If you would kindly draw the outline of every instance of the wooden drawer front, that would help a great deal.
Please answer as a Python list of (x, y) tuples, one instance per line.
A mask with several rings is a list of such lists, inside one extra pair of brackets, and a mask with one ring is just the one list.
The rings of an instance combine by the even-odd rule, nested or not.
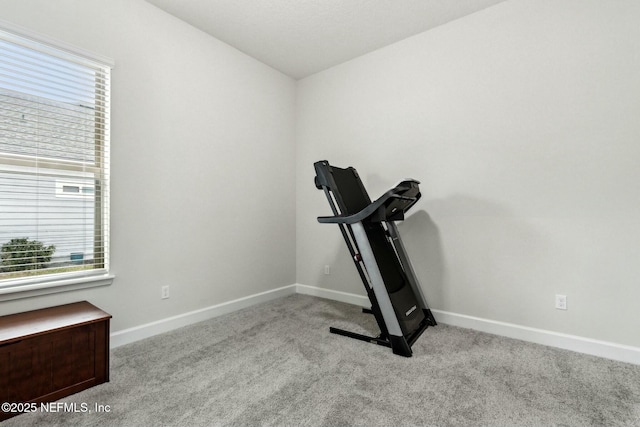
[(76, 328), (58, 336), (52, 340), (52, 376), (53, 390), (57, 390), (65, 388), (75, 384), (95, 378), (95, 325), (87, 325), (85, 326)]
[(0, 394), (8, 397), (3, 401), (19, 403), (29, 402), (48, 395), (54, 392), (95, 378), (95, 325), (91, 324), (24, 340), (8, 346), (0, 347), (0, 357), (3, 367), (7, 372)]
[(51, 356), (50, 343), (46, 342), (33, 342), (36, 340), (26, 340), (16, 345), (4, 348), (3, 351), (7, 351), (8, 355), (8, 367), (9, 387), (6, 394), (8, 394), (8, 402), (14, 403), (21, 402), (27, 402), (34, 397), (43, 395), (48, 393), (52, 390), (51, 381)]
[[(9, 353), (3, 351), (3, 346), (0, 346), (0, 404), (4, 402), (8, 402), (9, 378), (9, 371), (8, 367), (9, 363)], [(0, 412), (0, 419), (2, 419), (2, 412)]]

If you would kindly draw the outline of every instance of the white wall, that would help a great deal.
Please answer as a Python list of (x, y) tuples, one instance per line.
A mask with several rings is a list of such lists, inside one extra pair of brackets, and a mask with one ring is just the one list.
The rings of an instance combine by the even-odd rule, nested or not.
[[(313, 187), (313, 162), (324, 158), (339, 166), (357, 166), (373, 198), (405, 176), (422, 180), (423, 199), (400, 228), (431, 306), (443, 310), (640, 347), (636, 301), (640, 299), (640, 222), (639, 177), (640, 137), (640, 4), (634, 1), (509, 1), (295, 83), (290, 79), (139, 0), (0, 0), (0, 18), (114, 59), (112, 114), (112, 267), (117, 279), (108, 287), (0, 303), (0, 315), (85, 299), (114, 314), (113, 332), (297, 282), (302, 284), (365, 294), (336, 227), (318, 224), (314, 217), (330, 213), (324, 195)], [(555, 293), (568, 294), (569, 310), (563, 313), (552, 308)], [(171, 299), (159, 300), (162, 285), (171, 285)], [(324, 264), (332, 265), (332, 275), (322, 275)]]
[[(112, 209), (111, 238), (112, 270), (117, 276), (112, 286), (0, 303), (1, 315), (86, 299), (113, 315), (112, 332), (295, 283), (295, 236), (294, 121), (295, 81), (140, 0), (0, 0), (0, 19), (114, 59), (112, 87)], [(160, 300), (160, 287), (169, 284), (171, 296), (168, 300)]]
[[(422, 181), (423, 198), (400, 228), (431, 307), (439, 310), (640, 347), (638, 304), (640, 300), (640, 19), (640, 2), (589, 0), (511, 0), (297, 82), (297, 283), (365, 294), (336, 226), (317, 224), (315, 217), (330, 214), (324, 194), (313, 187), (313, 162), (326, 159), (335, 165), (357, 167), (373, 199), (407, 175)], [(560, 312), (554, 308), (554, 294), (567, 294), (569, 310)], [(332, 275), (323, 275), (323, 265), (332, 264)]]

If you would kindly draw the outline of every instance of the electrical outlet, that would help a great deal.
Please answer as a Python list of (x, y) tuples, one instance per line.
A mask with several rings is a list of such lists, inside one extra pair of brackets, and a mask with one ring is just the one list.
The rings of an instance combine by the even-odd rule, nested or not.
[(161, 299), (168, 299), (169, 297), (169, 287), (168, 285), (166, 286), (162, 286), (161, 291)]
[(331, 269), (330, 265), (325, 265), (324, 268), (324, 274), (326, 275), (330, 275), (331, 273)]
[(565, 295), (558, 295), (558, 293), (555, 297), (555, 308), (561, 310), (567, 310), (567, 296)]

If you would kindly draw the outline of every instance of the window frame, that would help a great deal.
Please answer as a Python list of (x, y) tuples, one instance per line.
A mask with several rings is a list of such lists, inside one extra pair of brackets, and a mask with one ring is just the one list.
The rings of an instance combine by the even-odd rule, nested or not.
[[(109, 122), (110, 94), (110, 73), (114, 66), (113, 60), (51, 38), (0, 19), (0, 30), (9, 41), (63, 59), (67, 59), (76, 63), (85, 63), (93, 67), (97, 65), (108, 70), (107, 75), (108, 81), (96, 83), (96, 91), (106, 91), (106, 103), (102, 106), (96, 105), (95, 116), (95, 132), (94, 147), (105, 155), (106, 163), (101, 156), (96, 156), (96, 164), (91, 168), (85, 163), (62, 159), (45, 159), (49, 168), (74, 172), (93, 172), (97, 178), (94, 182), (94, 195), (101, 194), (101, 199), (96, 201), (94, 205), (96, 220), (94, 224), (94, 258), (103, 260), (102, 264), (96, 264), (93, 269), (82, 272), (55, 273), (7, 279), (0, 279), (0, 302), (79, 289), (110, 285), (115, 277), (109, 270), (109, 239), (110, 219), (109, 210), (110, 166), (109, 162), (110, 136)], [(43, 159), (31, 156), (2, 152), (0, 156), (0, 164), (7, 167), (30, 168), (41, 166)], [(68, 194), (61, 197), (70, 197)]]

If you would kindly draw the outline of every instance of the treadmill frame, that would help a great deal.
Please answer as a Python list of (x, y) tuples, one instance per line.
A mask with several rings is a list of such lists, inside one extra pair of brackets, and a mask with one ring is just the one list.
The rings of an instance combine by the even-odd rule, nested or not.
[[(404, 214), (420, 197), (420, 193), (411, 198), (402, 196), (401, 184), (388, 191), (381, 197), (356, 214), (343, 216), (336, 205), (336, 199), (343, 200), (332, 175), (331, 166), (326, 160), (314, 163), (317, 174), (315, 181), (317, 189), (323, 189), (333, 212), (334, 217), (318, 217), (319, 223), (336, 223), (339, 227), (364, 285), (371, 303), (371, 309), (363, 309), (363, 312), (373, 314), (380, 329), (380, 335), (376, 337), (369, 336), (337, 328), (331, 327), (329, 332), (392, 348), (393, 353), (407, 357), (413, 356), (411, 347), (428, 327), (438, 325), (427, 303), (400, 236), (395, 221), (404, 218)], [(365, 222), (381, 222), (387, 239), (391, 244), (408, 283), (414, 294), (418, 308), (423, 311), (424, 319), (416, 329), (404, 335), (400, 325), (365, 229)], [(407, 199), (408, 206), (400, 212), (394, 209), (387, 211), (386, 207), (395, 199)], [(419, 181), (409, 180), (402, 183), (409, 182), (417, 187)], [(357, 170), (350, 168), (358, 179)], [(363, 191), (366, 195), (366, 191), (360, 182)]]

